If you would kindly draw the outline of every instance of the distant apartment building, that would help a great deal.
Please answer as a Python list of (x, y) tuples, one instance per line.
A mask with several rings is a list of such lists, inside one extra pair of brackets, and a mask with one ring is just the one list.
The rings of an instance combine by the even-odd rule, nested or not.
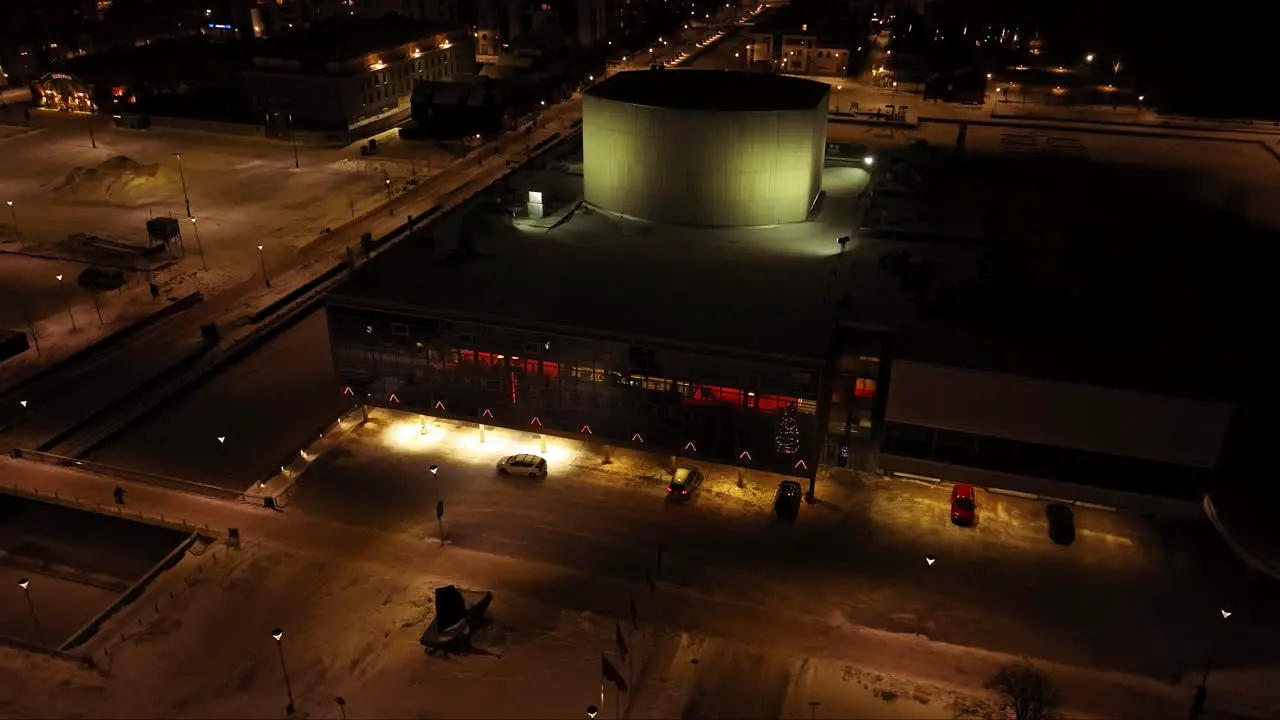
[(610, 0), (480, 0), (476, 7), (476, 42), (481, 56), (498, 56), (504, 45), (510, 45), (522, 39), (537, 38), (540, 43), (573, 45), (586, 47), (605, 42), (610, 30)]
[(793, 3), (776, 10), (743, 34), (745, 41), (745, 66), (759, 67), (767, 62), (773, 71), (788, 74), (843, 77), (850, 72), (850, 64), (862, 51), (873, 3), (858, 0), (812, 0)]
[(352, 130), (373, 123), (389, 125), (408, 116), (414, 83), (418, 80), (442, 80), (454, 75), (471, 73), (474, 68), (473, 38), (469, 31), (461, 27), (431, 32), (402, 19), (362, 21), (354, 20), (317, 23), (305, 35), (267, 40), (253, 58), (253, 69), (242, 74), (252, 112), (274, 127), (291, 125), (329, 130)]
[(254, 37), (270, 37), (305, 32), (315, 23), (339, 18), (378, 19), (393, 15), (448, 26), (460, 26), (466, 22), (462, 0), (247, 0), (252, 3), (247, 14), (239, 15), (240, 22), (248, 22)]

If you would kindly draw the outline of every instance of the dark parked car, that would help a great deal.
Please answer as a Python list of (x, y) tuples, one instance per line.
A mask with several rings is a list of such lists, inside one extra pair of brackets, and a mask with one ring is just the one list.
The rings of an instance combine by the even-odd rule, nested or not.
[(1046, 506), (1046, 517), (1048, 521), (1049, 536), (1053, 542), (1062, 545), (1068, 545), (1073, 543), (1075, 535), (1073, 512), (1068, 506), (1057, 503)]
[(125, 284), (124, 272), (118, 268), (98, 266), (94, 265), (84, 269), (78, 277), (78, 284), (82, 287), (93, 290), (99, 290), (103, 291), (117, 289)]
[(782, 520), (794, 521), (798, 516), (803, 494), (803, 490), (800, 483), (792, 480), (783, 480), (779, 485), (776, 492), (773, 509), (778, 518)]
[(701, 473), (694, 468), (684, 467), (679, 467), (675, 471), (667, 489), (667, 492), (671, 498), (678, 500), (687, 500), (689, 495), (701, 485), (702, 479)]

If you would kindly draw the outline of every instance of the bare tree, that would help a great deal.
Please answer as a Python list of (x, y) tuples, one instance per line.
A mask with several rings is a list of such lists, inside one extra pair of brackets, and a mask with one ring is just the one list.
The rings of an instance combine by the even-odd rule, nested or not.
[(1008, 709), (1013, 711), (1015, 720), (1049, 720), (1060, 701), (1060, 696), (1049, 677), (1035, 668), (1028, 661), (1021, 664), (1005, 666), (986, 682), (985, 687), (1001, 696)]

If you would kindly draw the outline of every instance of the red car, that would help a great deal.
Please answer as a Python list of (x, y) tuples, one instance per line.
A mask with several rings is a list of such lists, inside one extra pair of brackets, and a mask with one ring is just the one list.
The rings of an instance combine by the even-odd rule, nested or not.
[(975, 489), (969, 484), (957, 484), (953, 489), (951, 497), (951, 519), (954, 524), (968, 526), (973, 524), (976, 516), (976, 508)]

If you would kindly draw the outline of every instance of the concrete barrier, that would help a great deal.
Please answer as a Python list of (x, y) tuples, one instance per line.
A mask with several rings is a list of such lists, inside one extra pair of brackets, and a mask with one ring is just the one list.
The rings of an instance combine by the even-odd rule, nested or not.
[(152, 313), (137, 319), (100, 340), (69, 355), (56, 363), (49, 365), (27, 377), (4, 391), (4, 396), (21, 392), (27, 387), (70, 365), (84, 360), (116, 346), (165, 319), (204, 301), (200, 292), (193, 292)]
[(237, 491), (178, 478), (124, 468), (103, 463), (64, 456), (33, 450), (16, 448), (11, 451), (12, 458), (71, 468), (99, 475), (149, 485), (220, 500), (231, 500), (253, 504), (261, 501), (257, 499)]
[(993, 493), (1051, 502), (1059, 502), (1112, 511), (1121, 511), (1170, 518), (1203, 519), (1200, 501), (1184, 498), (1152, 496), (1110, 487), (1086, 485), (998, 472), (947, 464), (882, 453), (876, 457), (877, 470), (886, 473), (942, 478), (946, 482), (964, 483), (984, 488)]
[(119, 595), (115, 600), (58, 647), (58, 651), (66, 653), (86, 642), (96, 634), (101, 625), (125, 607), (141, 597), (145, 589), (160, 573), (176, 564), (181, 557), (199, 537), (198, 533), (193, 532), (151, 568), (127, 590)]
[(349, 269), (347, 261), (343, 261), (303, 284), (255, 312), (249, 318), (252, 323), (260, 323), (317, 288)]

